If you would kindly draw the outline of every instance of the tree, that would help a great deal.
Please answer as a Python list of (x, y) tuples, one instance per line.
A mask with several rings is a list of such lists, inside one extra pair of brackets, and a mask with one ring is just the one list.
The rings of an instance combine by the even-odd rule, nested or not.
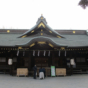
[(80, 0), (79, 5), (83, 8), (85, 9), (88, 5), (88, 0)]

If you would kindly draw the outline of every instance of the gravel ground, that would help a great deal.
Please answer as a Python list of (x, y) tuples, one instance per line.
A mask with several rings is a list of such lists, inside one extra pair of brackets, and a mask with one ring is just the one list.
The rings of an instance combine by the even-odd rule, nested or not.
[(46, 77), (45, 79), (41, 80), (37, 77), (37, 79), (33, 79), (33, 77), (19, 77), (13, 76), (6, 74), (0, 74), (0, 88), (88, 88), (88, 74), (81, 74), (69, 76), (61, 77)]

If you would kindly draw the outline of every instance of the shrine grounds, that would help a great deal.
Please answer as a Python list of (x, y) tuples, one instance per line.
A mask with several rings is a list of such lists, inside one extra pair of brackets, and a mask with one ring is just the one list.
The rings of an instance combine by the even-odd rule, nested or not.
[(12, 76), (8, 74), (0, 74), (0, 88), (88, 88), (88, 74), (78, 74), (70, 76), (67, 76), (63, 77), (65, 76), (59, 77), (46, 77), (45, 79), (41, 80), (37, 77), (37, 79), (33, 79), (33, 77), (20, 77)]

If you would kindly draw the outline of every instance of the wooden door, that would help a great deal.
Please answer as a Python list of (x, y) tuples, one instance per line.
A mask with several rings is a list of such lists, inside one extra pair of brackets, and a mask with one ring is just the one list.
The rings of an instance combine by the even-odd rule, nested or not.
[(40, 66), (44, 67), (48, 67), (48, 58), (46, 58), (40, 57), (42, 58), (38, 57), (40, 58), (35, 58), (35, 65), (36, 63), (37, 67), (42, 67)]

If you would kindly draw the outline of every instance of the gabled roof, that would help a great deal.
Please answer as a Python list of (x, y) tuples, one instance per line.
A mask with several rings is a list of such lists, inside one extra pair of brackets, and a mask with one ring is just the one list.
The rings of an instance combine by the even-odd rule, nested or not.
[(25, 47), (29, 47), (33, 45), (30, 45), (35, 43), (36, 42), (38, 43), (36, 44), (41, 43), (43, 44), (45, 42), (50, 46), (52, 47), (53, 46), (55, 47), (53, 48), (58, 47), (88, 47), (88, 32), (85, 31), (87, 30), (60, 30), (60, 29), (56, 31), (51, 28), (47, 25), (46, 19), (42, 16), (38, 19), (38, 20), (35, 26), (29, 30), (21, 29), (23, 30), (15, 29), (17, 30), (13, 29), (3, 29), (5, 30), (1, 29), (0, 32), (0, 47), (18, 47), (20, 46)]
[[(41, 36), (44, 33), (48, 34), (48, 35), (52, 35), (53, 37), (64, 38), (64, 36), (63, 36), (48, 26), (47, 23), (45, 19), (42, 15), (38, 20), (35, 26), (30, 29), (31, 29), (24, 33), (24, 34), (22, 34), (21, 36), (19, 36), (19, 38), (24, 38), (24, 37), (28, 37), (32, 35), (36, 34), (35, 32), (40, 30)], [(45, 32), (45, 31), (47, 31)], [(46, 32), (47, 32), (47, 33)]]
[(9, 46), (13, 47), (22, 45), (23, 46), (30, 46), (31, 43), (38, 41), (40, 41), (41, 38), (42, 42), (44, 38), (50, 43), (55, 46), (59, 47), (63, 46), (72, 47), (88, 47), (88, 35), (84, 34), (73, 34), (75, 35), (68, 34), (64, 34), (62, 35), (66, 37), (64, 38), (59, 38), (51, 37), (47, 37), (41, 36), (35, 37), (31, 36), (33, 37), (19, 38), (18, 38), (21, 34), (16, 33), (18, 34), (10, 33), (12, 34), (8, 34), (2, 33), (4, 34), (0, 34), (0, 39), (1, 43), (0, 41), (0, 47), (8, 47), (6, 46), (11, 47)]

